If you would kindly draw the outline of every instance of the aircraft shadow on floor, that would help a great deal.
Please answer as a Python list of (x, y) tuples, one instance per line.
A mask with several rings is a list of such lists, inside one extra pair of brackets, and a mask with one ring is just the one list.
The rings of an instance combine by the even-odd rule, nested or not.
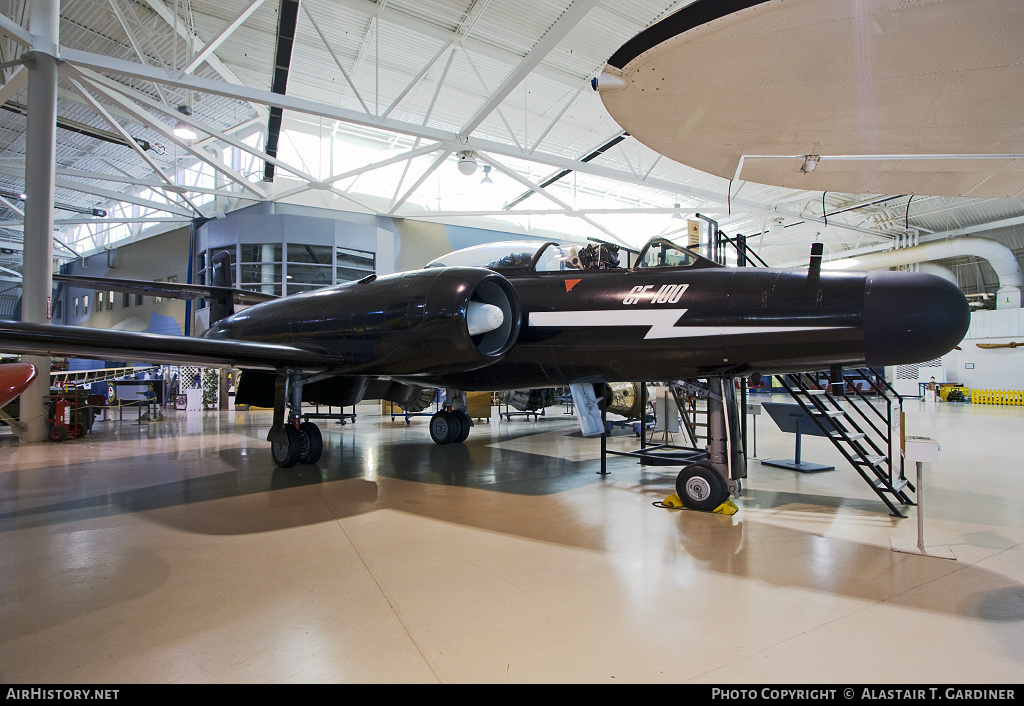
[[(76, 491), (55, 482), (52, 496), (40, 498), (41, 477), (67, 474), (67, 467), (41, 468), (25, 499), (19, 500), (16, 473), (7, 475), (0, 511), (0, 547), (6, 534), (24, 528), (84, 522), (125, 514), (184, 531), (212, 535), (239, 535), (332, 522), (379, 510), (391, 510), (493, 532), (601, 552), (621, 553), (623, 544), (613, 537), (630, 536), (635, 513), (604, 512), (598, 503), (582, 506), (559, 491), (576, 490), (601, 482), (592, 462), (551, 459), (541, 463), (535, 454), (490, 447), (486, 441), (439, 448), (426, 439), (389, 444), (371, 467), (355, 463), (367, 449), (354, 445), (337, 448), (321, 465), (272, 470), (263, 453), (250, 455), (243, 447), (222, 449), (216, 458), (221, 471), (139, 486), (149, 467), (158, 478), (182, 460), (178, 453), (138, 457), (131, 472), (112, 476), (109, 460), (75, 465), (74, 474), (83, 481)], [(679, 540), (665, 560), (682, 563), (697, 562), (707, 571), (787, 586), (1002, 623), (1024, 621), (1024, 587), (1003, 575), (974, 566), (892, 552), (890, 548), (737, 516), (651, 508), (675, 529)], [(744, 498), (752, 510), (795, 506), (822, 516), (823, 528), (840, 509), (871, 512), (877, 509), (871, 501), (768, 491), (747, 491)], [(610, 466), (623, 494), (645, 486), (644, 476), (661, 491), (665, 479), (638, 470), (634, 459), (613, 459)], [(927, 583), (940, 580), (961, 583), (970, 590), (928, 590)], [(123, 489), (99, 488), (105, 478), (120, 479)], [(828, 556), (828, 567), (807, 558)], [(646, 492), (639, 492), (636, 502), (647, 504)]]
[[(0, 479), (7, 487), (6, 498), (0, 501), (0, 531), (114, 515), (124, 512), (141, 512), (263, 493), (272, 499), (274, 492), (312, 485), (327, 485), (343, 481), (357, 506), (368, 500), (367, 483), (352, 483), (369, 475), (376, 479), (388, 478), (432, 485), (457, 486), (528, 496), (547, 495), (598, 482), (592, 462), (562, 459), (494, 446), (490, 439), (440, 446), (426, 439), (400, 439), (368, 447), (347, 438), (340, 444), (329, 444), (321, 463), (284, 469), (275, 466), (268, 451), (241, 446), (220, 449), (215, 460), (220, 472), (210, 472), (211, 459), (202, 459), (202, 473), (163, 482), (145, 483), (172, 475), (167, 469), (182, 468), (181, 476), (188, 476), (198, 462), (189, 452), (148, 454), (119, 460), (117, 465), (131, 471), (112, 472), (111, 460), (75, 463), (73, 473), (82, 484), (67, 488), (68, 466), (54, 466), (14, 472), (35, 476), (32, 486), (54, 489), (34, 492), (31, 507), (19, 507), (16, 475)], [(542, 432), (531, 431), (514, 436), (518, 439)], [(60, 482), (46, 482), (47, 477), (61, 478)], [(630, 472), (629, 463), (619, 467)]]

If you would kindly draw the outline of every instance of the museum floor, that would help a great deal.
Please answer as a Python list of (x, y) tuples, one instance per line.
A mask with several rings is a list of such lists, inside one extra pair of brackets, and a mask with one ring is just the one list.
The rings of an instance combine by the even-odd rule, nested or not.
[[(275, 471), (265, 440), (271, 412), (174, 412), (162, 423), (97, 422), (91, 435), (64, 443), (20, 444), (5, 427), (0, 444), (0, 683), (414, 682), (757, 683), (1020, 683), (1024, 668), (1024, 408), (907, 400), (907, 433), (938, 438), (942, 460), (925, 466), (925, 544), (953, 551), (955, 560), (892, 551), (891, 540), (917, 541), (916, 509), (897, 520), (823, 439), (804, 437), (803, 459), (836, 464), (838, 470), (808, 475), (752, 463), (737, 515), (727, 516), (652, 506), (674, 492), (674, 473), (611, 456), (608, 477), (598, 476), (599, 441), (580, 438), (575, 421), (554, 406), (543, 419), (479, 422), (464, 446), (436, 447), (429, 439), (426, 417), (393, 421), (374, 405), (360, 405), (355, 424), (323, 423), (326, 450), (319, 466)], [(762, 416), (756, 423), (757, 457), (793, 457), (793, 438)], [(633, 447), (633, 435), (620, 433), (611, 444)]]

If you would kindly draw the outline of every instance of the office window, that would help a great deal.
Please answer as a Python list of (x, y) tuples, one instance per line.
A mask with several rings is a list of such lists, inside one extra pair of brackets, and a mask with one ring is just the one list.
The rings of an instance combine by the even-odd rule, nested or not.
[(115, 294), (113, 290), (108, 292), (107, 306), (107, 310), (113, 310), (114, 294)]
[(130, 293), (124, 292), (122, 299), (122, 307), (126, 308), (130, 306), (131, 298)]
[[(281, 243), (249, 244), (244, 243), (240, 245), (242, 263), (278, 263), (282, 261), (282, 247)], [(231, 262), (234, 263), (234, 257)]]
[(80, 302), (78, 297), (75, 297), (73, 301), (74, 311), (74, 316), (78, 316), (80, 312)]
[(331, 263), (331, 248), (328, 246), (300, 244), (288, 244), (287, 249), (287, 261), (290, 263), (295, 263), (319, 265), (325, 265), (329, 266)]
[(336, 282), (340, 283), (360, 279), (369, 274), (373, 274), (375, 269), (375, 255), (371, 252), (361, 251), (339, 247), (336, 250)]
[(85, 295), (83, 298), (83, 315), (89, 315), (89, 296)]

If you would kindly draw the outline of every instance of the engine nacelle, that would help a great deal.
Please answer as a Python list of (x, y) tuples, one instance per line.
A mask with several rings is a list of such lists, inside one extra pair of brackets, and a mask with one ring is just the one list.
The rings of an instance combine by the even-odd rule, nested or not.
[(475, 369), (499, 360), (517, 340), (522, 317), (518, 296), (509, 281), (491, 269), (458, 267), (429, 269), (365, 279), (256, 305), (217, 323), (203, 336), (221, 339), (242, 339), (286, 344), (322, 351), (326, 359), (336, 361), (336, 369), (343, 374), (411, 376)]

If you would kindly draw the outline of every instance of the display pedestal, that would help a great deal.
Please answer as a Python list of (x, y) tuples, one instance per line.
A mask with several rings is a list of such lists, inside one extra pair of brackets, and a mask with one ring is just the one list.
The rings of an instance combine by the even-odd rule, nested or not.
[(761, 460), (760, 464), (792, 470), (804, 473), (810, 473), (833, 470), (834, 466), (801, 461), (802, 435), (805, 430), (816, 435), (822, 435), (817, 427), (799, 405), (776, 403), (763, 403), (762, 407), (768, 411), (770, 415), (782, 431), (795, 433), (795, 459), (769, 460)]
[(186, 402), (186, 411), (202, 411), (202, 389), (189, 389), (185, 390)]
[(892, 551), (952, 560), (957, 560), (950, 547), (943, 545), (927, 547), (924, 538), (923, 468), (925, 461), (931, 462), (938, 460), (939, 445), (937, 441), (924, 437), (907, 437), (905, 441), (904, 460), (916, 462), (917, 470), (917, 480), (916, 491), (917, 497), (918, 539), (916, 544), (912, 544), (908, 541), (899, 539), (891, 539)]

